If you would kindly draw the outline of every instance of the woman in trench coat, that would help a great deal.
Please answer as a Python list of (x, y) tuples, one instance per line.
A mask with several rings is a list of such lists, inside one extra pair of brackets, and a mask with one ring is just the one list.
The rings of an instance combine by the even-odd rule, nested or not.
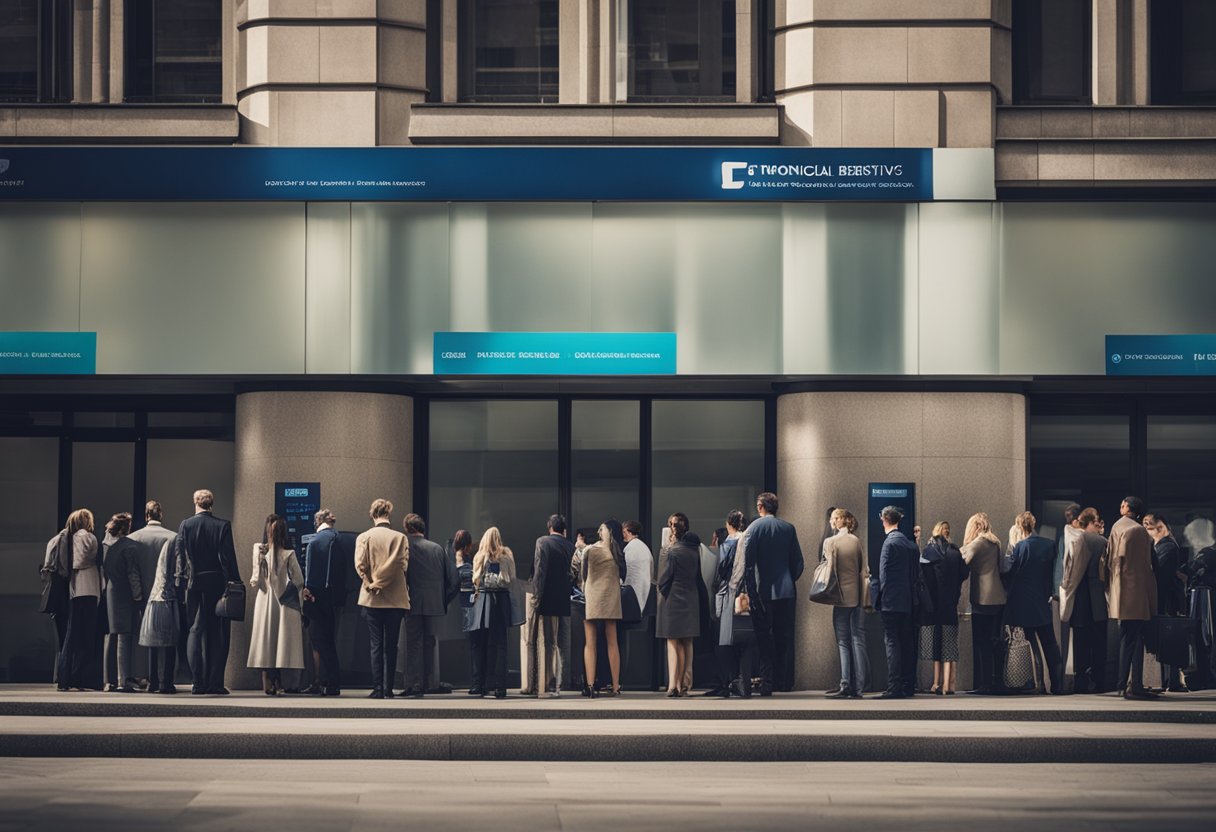
[(283, 692), (280, 675), (281, 669), (304, 669), (303, 635), (300, 591), (303, 586), (303, 576), (294, 551), (287, 548), (286, 524), (282, 517), (274, 514), (267, 517), (262, 543), (253, 545), (253, 566), (250, 585), (256, 592), (252, 622), (248, 667), (262, 669), (264, 693), (277, 696)]

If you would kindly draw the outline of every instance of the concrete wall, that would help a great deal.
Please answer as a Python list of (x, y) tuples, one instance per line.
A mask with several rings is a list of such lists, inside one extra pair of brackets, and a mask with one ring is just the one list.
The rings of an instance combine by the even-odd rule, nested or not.
[[(1026, 446), (1025, 401), (1022, 395), (995, 393), (811, 393), (785, 394), (778, 399), (777, 436), (778, 491), (784, 516), (798, 527), (809, 573), (818, 561), (817, 543), (824, 527), (824, 513), (829, 506), (849, 508), (859, 519), (858, 534), (865, 543), (877, 523), (866, 514), (868, 482), (915, 482), (917, 486), (917, 520), (926, 530), (939, 520), (948, 520), (958, 543), (971, 513), (987, 511), (1002, 540), (1016, 513), (1026, 508)], [(831, 621), (831, 607), (798, 600), (796, 688), (826, 690), (839, 682), (839, 665)], [(875, 687), (886, 679), (878, 615), (866, 617)], [(960, 688), (971, 684), (969, 625), (960, 623)]]
[[(235, 512), (233, 530), (241, 576), (247, 583), (252, 566), (252, 545), (261, 540), (264, 518), (274, 510), (274, 484), (281, 481), (320, 481), (322, 505), (336, 512), (340, 529), (361, 530), (371, 526), (367, 511), (373, 499), (384, 496), (395, 504), (394, 525), (398, 527), (411, 506), (413, 494), (413, 401), (411, 397), (382, 394), (334, 392), (250, 392), (237, 397), (235, 431)], [(249, 595), (246, 622), (233, 624), (227, 679), (230, 688), (259, 688), (260, 676), (246, 667), (253, 596)]]

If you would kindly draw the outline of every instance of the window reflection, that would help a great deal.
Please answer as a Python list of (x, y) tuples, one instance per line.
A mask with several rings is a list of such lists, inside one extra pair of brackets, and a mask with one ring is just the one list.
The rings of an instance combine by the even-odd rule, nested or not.
[(628, 100), (640, 101), (734, 100), (736, 92), (736, 63), (735, 59), (736, 7), (734, 0), (630, 0), (628, 7), (628, 53), (629, 57)]
[(558, 0), (462, 0), (458, 9), (458, 28), (460, 64), (459, 100), (473, 102), (557, 102), (558, 92)]

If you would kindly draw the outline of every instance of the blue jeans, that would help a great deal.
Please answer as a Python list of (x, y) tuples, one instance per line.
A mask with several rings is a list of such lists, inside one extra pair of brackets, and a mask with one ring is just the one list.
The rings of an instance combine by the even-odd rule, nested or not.
[(856, 607), (833, 607), (833, 625), (840, 658), (841, 675), (840, 688), (848, 692), (861, 693), (867, 688), (870, 673), (864, 626), (864, 610), (860, 605)]

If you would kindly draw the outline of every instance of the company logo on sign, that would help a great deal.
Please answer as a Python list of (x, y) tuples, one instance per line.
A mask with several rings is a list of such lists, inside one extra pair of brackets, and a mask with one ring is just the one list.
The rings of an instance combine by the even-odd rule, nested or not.
[(738, 162), (728, 161), (721, 164), (721, 171), (722, 181), (721, 188), (725, 190), (735, 190), (744, 188), (745, 184), (743, 181), (735, 178), (736, 172), (747, 170), (749, 166), (746, 162)]
[(283, 497), (305, 497), (309, 496), (309, 489), (305, 488), (285, 488), (283, 491)]
[(905, 488), (871, 488), (871, 498), (907, 498), (909, 491)]
[(0, 174), (4, 173), (9, 169), (10, 165), (10, 160), (6, 159), (0, 159)]

